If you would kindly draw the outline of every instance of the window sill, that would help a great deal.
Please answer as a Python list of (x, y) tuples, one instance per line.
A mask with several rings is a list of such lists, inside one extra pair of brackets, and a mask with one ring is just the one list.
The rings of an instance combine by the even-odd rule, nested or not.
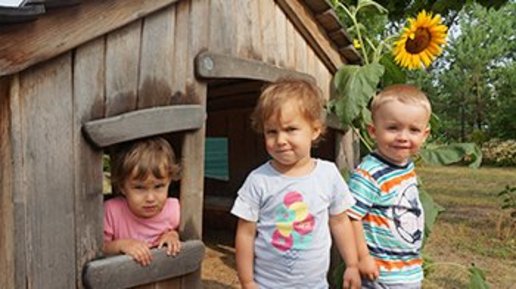
[(83, 280), (85, 287), (93, 289), (126, 288), (151, 283), (184, 275), (194, 272), (200, 268), (204, 256), (205, 248), (201, 240), (191, 240), (182, 243), (182, 248), (180, 253), (175, 256), (167, 256), (166, 252), (166, 248), (156, 249), (152, 249), (153, 260), (149, 266), (144, 267), (137, 263), (130, 257), (126, 255), (117, 255), (94, 260), (86, 264), (83, 273)]

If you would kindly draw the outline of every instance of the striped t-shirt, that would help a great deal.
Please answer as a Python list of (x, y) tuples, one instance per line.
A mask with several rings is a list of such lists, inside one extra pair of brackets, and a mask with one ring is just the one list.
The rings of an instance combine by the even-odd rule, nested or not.
[(420, 201), (413, 161), (402, 167), (388, 162), (373, 152), (366, 157), (354, 172), (349, 182), (349, 187), (357, 203), (348, 211), (351, 218), (362, 220), (366, 240), (370, 253), (375, 259), (380, 271), (379, 282), (388, 284), (420, 282), (423, 278), (421, 251), (424, 228), (424, 212)]

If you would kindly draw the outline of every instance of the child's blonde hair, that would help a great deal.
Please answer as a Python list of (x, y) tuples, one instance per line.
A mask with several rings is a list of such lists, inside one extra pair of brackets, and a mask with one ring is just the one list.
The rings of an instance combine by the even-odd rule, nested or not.
[(175, 154), (170, 144), (163, 137), (152, 137), (118, 145), (112, 155), (111, 168), (111, 181), (114, 192), (119, 194), (124, 183), (130, 178), (135, 178), (140, 180), (144, 180), (152, 174), (155, 178), (160, 179), (170, 178), (170, 180), (178, 180), (180, 176), (180, 167), (176, 162)]
[(325, 113), (324, 106), (326, 102), (319, 87), (315, 84), (307, 80), (290, 78), (281, 78), (265, 87), (260, 96), (257, 104), (251, 116), (252, 126), (257, 133), (263, 133), (264, 127), (264, 123), (273, 116), (279, 114), (283, 105), (291, 100), (296, 100), (299, 105), (299, 108), (303, 116), (313, 125), (321, 129), (321, 136), (325, 130)]
[(396, 100), (405, 104), (413, 104), (422, 106), (428, 113), (429, 118), (432, 112), (430, 103), (426, 95), (420, 89), (413, 85), (407, 84), (396, 84), (387, 87), (375, 96), (372, 101), (371, 106), (372, 119), (374, 121), (376, 113), (380, 107), (384, 104), (393, 100)]

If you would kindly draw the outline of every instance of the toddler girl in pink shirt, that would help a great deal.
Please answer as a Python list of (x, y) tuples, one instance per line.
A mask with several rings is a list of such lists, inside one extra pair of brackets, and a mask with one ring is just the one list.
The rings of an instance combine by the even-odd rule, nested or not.
[(174, 153), (169, 143), (161, 137), (153, 137), (121, 145), (113, 156), (111, 166), (111, 179), (114, 192), (117, 196), (105, 202), (104, 207), (104, 243), (103, 250), (106, 255), (117, 254), (127, 254), (143, 266), (149, 265), (152, 257), (150, 248), (167, 246), (167, 254), (176, 255), (180, 250), (181, 246), (177, 229), (179, 225), (180, 215), (179, 201), (175, 198), (168, 198), (168, 189), (172, 180), (178, 180), (180, 168), (176, 162)]

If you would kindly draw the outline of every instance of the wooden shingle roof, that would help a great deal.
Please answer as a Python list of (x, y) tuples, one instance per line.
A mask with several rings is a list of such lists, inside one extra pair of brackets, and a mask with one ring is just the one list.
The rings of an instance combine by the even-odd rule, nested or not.
[[(13, 73), (63, 52), (105, 32), (106, 29), (115, 29), (139, 17), (143, 17), (153, 11), (180, 0), (126, 1), (111, 0), (97, 1), (67, 0), (26, 0), (21, 7), (16, 8), (0, 6), (0, 40), (2, 35), (16, 42), (8, 41), (0, 45), (0, 51), (6, 56), (0, 59), (0, 76)], [(301, 32), (317, 53), (330, 68), (330, 72), (335, 72), (342, 63), (360, 64), (362, 60), (359, 53), (353, 48), (352, 41), (330, 5), (326, 0), (274, 0)], [(60, 29), (47, 29), (53, 25), (62, 25), (67, 22), (67, 35), (60, 35)], [(93, 24), (87, 22), (93, 17), (106, 25), (104, 30), (95, 28)], [(40, 18), (35, 26), (19, 22), (27, 22)], [(48, 46), (48, 41), (57, 43)], [(117, 22), (113, 19), (124, 19)], [(20, 44), (24, 47), (21, 53)]]

